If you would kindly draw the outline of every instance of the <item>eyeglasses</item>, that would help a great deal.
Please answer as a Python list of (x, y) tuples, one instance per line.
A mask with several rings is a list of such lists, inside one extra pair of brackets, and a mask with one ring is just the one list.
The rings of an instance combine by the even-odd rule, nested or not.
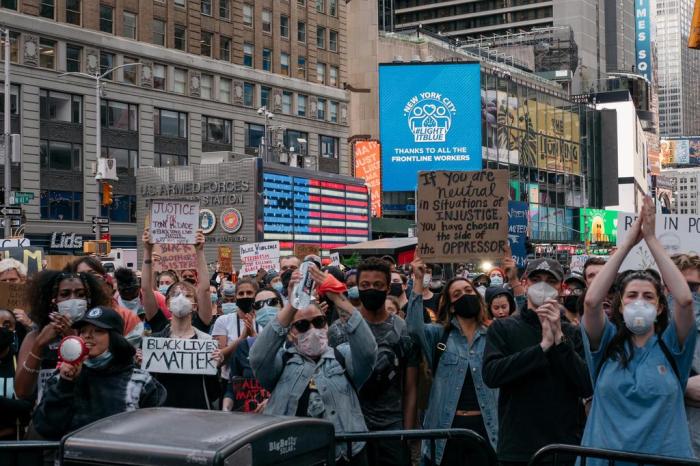
[(304, 333), (312, 326), (317, 329), (321, 329), (325, 327), (327, 323), (327, 320), (325, 316), (318, 316), (310, 320), (301, 320), (297, 321), (292, 324), (296, 330), (300, 333)]
[(253, 304), (253, 309), (258, 310), (259, 310), (266, 306), (276, 306), (280, 305), (280, 301), (278, 298), (274, 297), (273, 298), (263, 299), (264, 300), (255, 301)]

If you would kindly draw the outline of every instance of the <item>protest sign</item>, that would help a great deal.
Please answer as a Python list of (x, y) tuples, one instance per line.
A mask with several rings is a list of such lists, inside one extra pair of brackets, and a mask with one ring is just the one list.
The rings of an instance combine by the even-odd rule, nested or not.
[(320, 256), (320, 244), (304, 243), (295, 243), (293, 251), (295, 256), (301, 260), (304, 260), (305, 257), (309, 255), (315, 255)]
[(254, 412), (259, 405), (270, 396), (270, 393), (261, 386), (259, 381), (255, 378), (235, 376), (231, 378), (232, 387), (234, 395), (233, 411), (242, 412)]
[[(669, 255), (683, 253), (698, 254), (700, 250), (700, 216), (694, 215), (660, 214), (656, 214), (656, 236)], [(619, 271), (653, 268), (659, 270), (645, 241), (643, 240), (632, 249), (623, 262)], [(618, 218), (617, 246), (622, 245), (637, 215), (630, 213), (620, 212)]]
[(13, 258), (21, 262), (27, 267), (29, 276), (43, 270), (43, 248), (31, 246), (32, 247), (20, 247), (0, 248), (0, 259)]
[(331, 264), (329, 265), (337, 267), (341, 265), (340, 260), (340, 254), (336, 252), (330, 254)]
[(69, 265), (80, 258), (78, 256), (68, 255), (45, 255), (46, 263), (46, 269), (51, 270), (59, 271), (63, 270), (65, 266)]
[(518, 268), (522, 268), (526, 267), (527, 260), (526, 243), (528, 223), (529, 206), (527, 202), (513, 201), (508, 201), (508, 236), (513, 258)]
[(232, 248), (228, 246), (218, 246), (218, 256), (219, 272), (226, 273), (233, 273), (233, 267), (232, 263), (233, 253)]
[(167, 270), (174, 270), (176, 271), (197, 269), (195, 248), (193, 245), (181, 244), (155, 244), (152, 255), (154, 271), (159, 272)]
[(189, 374), (216, 375), (217, 371), (216, 363), (212, 359), (212, 354), (218, 347), (217, 340), (193, 339), (158, 338), (147, 337), (143, 339), (141, 369), (151, 372), (160, 373)]
[(11, 310), (16, 308), (28, 311), (30, 310), (26, 297), (26, 284), (14, 283), (0, 282), (0, 309), (6, 309)]
[(0, 249), (13, 248), (23, 248), (31, 246), (31, 241), (27, 238), (10, 238), (6, 239), (0, 239)]
[(583, 268), (586, 262), (589, 258), (596, 257), (601, 258), (607, 261), (610, 256), (604, 255), (572, 255), (570, 262), (570, 268), (571, 272), (575, 272), (581, 274), (583, 273)]
[(195, 244), (196, 233), (199, 226), (199, 201), (173, 200), (153, 200), (151, 205), (150, 218), (150, 231), (153, 244)]
[(240, 273), (242, 276), (247, 275), (256, 275), (259, 269), (263, 269), (266, 271), (273, 269), (279, 271), (280, 246), (278, 241), (272, 241), (268, 242), (263, 242), (240, 245), (240, 256), (242, 264)]
[(438, 171), (420, 172), (418, 176), (417, 205), (417, 224), (418, 240), (416, 252), (426, 263), (480, 262), (484, 260), (498, 260), (504, 257), (508, 243), (508, 205), (509, 187), (507, 170), (483, 170), (474, 172)]

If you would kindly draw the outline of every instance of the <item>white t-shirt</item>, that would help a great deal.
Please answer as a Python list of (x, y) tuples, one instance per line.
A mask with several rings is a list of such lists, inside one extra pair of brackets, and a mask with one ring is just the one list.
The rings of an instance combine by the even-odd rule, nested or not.
[[(238, 313), (232, 313), (218, 317), (215, 322), (211, 333), (213, 337), (222, 336), (226, 336), (226, 345), (230, 345), (234, 341), (240, 337), (241, 333), (245, 331), (245, 323), (238, 315)], [(228, 364), (222, 365), (221, 377), (228, 380), (230, 373)], [(256, 321), (255, 326), (256, 333), (260, 333), (262, 329)], [(233, 357), (232, 353), (229, 358)]]

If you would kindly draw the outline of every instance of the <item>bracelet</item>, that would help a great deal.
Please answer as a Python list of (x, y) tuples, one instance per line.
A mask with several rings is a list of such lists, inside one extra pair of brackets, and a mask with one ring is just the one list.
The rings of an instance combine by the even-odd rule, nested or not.
[(144, 259), (143, 263), (147, 265), (148, 265), (152, 264), (152, 259)]
[(42, 359), (42, 358), (37, 356), (32, 352), (30, 350), (29, 355), (30, 356), (31, 356), (37, 360), (41, 361)]
[(26, 359), (22, 364), (23, 369), (30, 373), (35, 374), (39, 374), (40, 372), (40, 370), (34, 369), (31, 368), (26, 365)]

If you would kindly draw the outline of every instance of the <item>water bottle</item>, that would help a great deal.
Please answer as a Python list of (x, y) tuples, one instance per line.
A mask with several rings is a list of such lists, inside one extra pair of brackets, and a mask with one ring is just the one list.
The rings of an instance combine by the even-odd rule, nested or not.
[(312, 298), (312, 294), (316, 286), (315, 282), (311, 276), (310, 271), (310, 267), (314, 266), (312, 262), (306, 261), (301, 264), (299, 269), (301, 276), (300, 282), (296, 284), (292, 293), (292, 306), (296, 309), (304, 309), (310, 305)]

